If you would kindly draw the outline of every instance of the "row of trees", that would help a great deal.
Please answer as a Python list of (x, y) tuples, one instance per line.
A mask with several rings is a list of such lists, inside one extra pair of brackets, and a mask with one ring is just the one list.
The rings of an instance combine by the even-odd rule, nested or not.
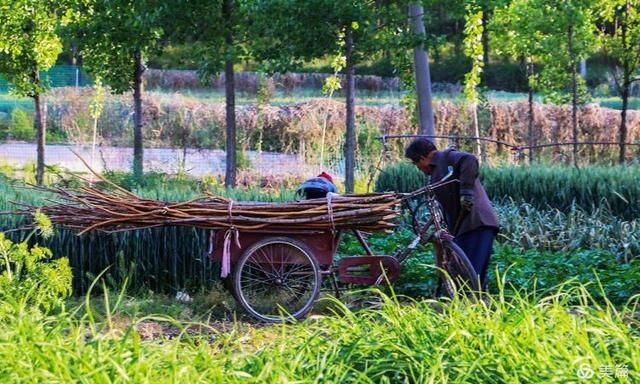
[[(86, 69), (117, 93), (132, 91), (134, 99), (134, 175), (141, 176), (143, 172), (142, 78), (147, 57), (160, 54), (166, 45), (197, 43), (197, 60), (203, 78), (224, 72), (226, 83), (226, 137), (227, 165), (225, 185), (234, 186), (236, 157), (234, 65), (246, 61), (256, 63), (267, 72), (285, 72), (302, 62), (329, 56), (338, 57), (345, 77), (346, 115), (345, 166), (347, 191), (353, 191), (356, 146), (354, 87), (355, 66), (374, 57), (390, 57), (407, 85), (412, 87), (415, 70), (412, 49), (425, 45), (436, 59), (448, 37), (446, 31), (434, 36), (433, 30), (447, 31), (447, 25), (460, 29), (459, 20), (466, 20), (466, 42), (453, 40), (453, 46), (466, 51), (474, 60), (474, 68), (467, 81), (470, 97), (481, 78), (482, 65), (489, 61), (489, 51), (518, 60), (528, 67), (531, 94), (535, 90), (558, 96), (570, 95), (574, 108), (573, 131), (577, 135), (576, 111), (584, 83), (576, 74), (577, 63), (600, 46), (612, 58), (623, 99), (622, 123), (620, 129), (620, 160), (624, 161), (626, 136), (625, 117), (629, 88), (640, 63), (640, 19), (637, 10), (640, 0), (476, 0), (472, 2), (460, 0), (269, 0), (186, 0), (178, 2), (167, 0), (5, 0), (0, 5), (0, 73), (8, 77), (17, 92), (34, 100), (36, 112), (35, 125), (38, 141), (37, 182), (43, 180), (45, 131), (40, 98), (45, 88), (38, 73), (54, 64), (63, 47), (62, 42), (68, 42), (81, 58)], [(421, 16), (428, 28), (423, 33), (419, 20), (415, 24), (419, 32), (414, 34), (415, 15)], [(423, 132), (432, 133), (432, 122), (421, 118)], [(544, 64), (539, 74), (537, 64)]]

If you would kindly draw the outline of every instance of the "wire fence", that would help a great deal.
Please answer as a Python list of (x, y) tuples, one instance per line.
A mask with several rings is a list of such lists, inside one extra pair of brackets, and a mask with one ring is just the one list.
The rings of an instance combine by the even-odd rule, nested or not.
[[(60, 87), (73, 86), (78, 87), (92, 85), (92, 80), (88, 74), (79, 66), (75, 65), (57, 65), (46, 71), (40, 72), (41, 81), (46, 85), (50, 87)], [(7, 80), (7, 79), (0, 76), (0, 93), (6, 93), (11, 90), (12, 86)]]
[[(493, 138), (457, 135), (428, 136), (469, 152), (475, 152), (475, 140), (483, 142), (483, 154), (494, 160), (516, 164), (525, 163), (527, 157), (531, 158), (533, 154), (538, 155), (537, 159), (554, 162), (563, 161), (569, 164), (568, 158), (572, 155), (570, 146), (576, 145), (582, 149), (578, 155), (582, 162), (616, 162), (619, 143), (611, 141), (591, 141), (525, 144), (497, 140)], [(209, 149), (185, 148), (144, 148), (144, 170), (171, 173), (184, 172), (196, 177), (224, 174), (226, 167), (226, 156), (224, 151), (213, 145), (206, 145), (201, 142), (197, 144)], [(323, 165), (307, 153), (281, 153), (246, 151), (239, 153), (239, 168), (263, 175), (289, 174), (304, 176), (322, 171), (329, 171), (340, 179), (345, 174), (340, 141), (338, 147), (331, 152), (339, 154)], [(90, 160), (96, 170), (102, 172), (106, 170), (127, 171), (131, 169), (133, 148), (119, 147), (125, 140), (120, 143), (109, 142), (112, 146), (99, 146), (93, 154), (89, 145), (48, 145), (45, 151), (45, 160), (48, 165), (56, 165), (74, 171), (86, 171), (84, 166), (68, 148), (72, 148), (86, 160)], [(49, 87), (80, 87), (91, 85), (91, 79), (79, 66), (61, 65), (42, 73), (42, 78)], [(0, 143), (0, 165), (7, 164), (15, 168), (21, 168), (37, 161), (35, 144), (16, 143)], [(366, 148), (359, 148), (357, 170), (368, 175), (375, 169), (390, 148), (388, 141), (392, 139), (406, 139), (420, 137), (420, 135), (386, 135), (377, 138), (382, 141), (384, 150), (379, 155)], [(1, 94), (11, 88), (7, 81), (0, 78), (0, 129), (8, 126), (11, 110), (17, 107), (26, 110), (32, 110), (33, 102), (27, 99), (3, 98)], [(126, 113), (127, 118), (123, 120), (109, 120), (105, 124), (110, 127), (126, 125), (130, 114), (126, 107), (116, 113)], [(403, 148), (406, 142), (393, 144), (393, 162), (403, 159)], [(640, 143), (629, 142), (628, 159), (639, 160), (637, 153)], [(180, 112), (186, 105), (178, 104), (176, 109)], [(206, 121), (212, 121), (213, 117), (206, 117)], [(168, 144), (163, 142), (157, 146)], [(66, 110), (64, 105), (60, 110)]]
[[(42, 83), (46, 86), (51, 88), (66, 87), (79, 87), (90, 86), (94, 83), (91, 78), (80, 66), (72, 65), (57, 65), (48, 70), (40, 73)], [(33, 112), (34, 106), (32, 99), (23, 98), (19, 98), (9, 95), (14, 87), (7, 79), (0, 75), (0, 118), (10, 116), (13, 110), (18, 108), (25, 111)]]
[[(184, 173), (194, 177), (210, 175), (224, 175), (226, 168), (226, 151), (217, 149), (169, 148), (144, 148), (144, 170), (171, 174)], [(100, 146), (95, 148), (85, 145), (46, 145), (45, 150), (45, 163), (50, 166), (56, 166), (72, 172), (85, 173), (89, 171), (79, 156), (90, 165), (92, 169), (100, 173), (107, 171), (128, 171), (132, 170), (133, 149), (129, 147)], [(286, 175), (305, 177), (326, 170), (339, 178), (343, 177), (343, 166), (341, 161), (323, 166), (316, 164), (309, 164), (298, 154), (288, 154), (269, 152), (243, 151), (240, 156), (239, 171), (246, 170), (263, 176)], [(18, 170), (36, 164), (36, 145), (28, 143), (0, 143), (0, 165), (4, 164)]]

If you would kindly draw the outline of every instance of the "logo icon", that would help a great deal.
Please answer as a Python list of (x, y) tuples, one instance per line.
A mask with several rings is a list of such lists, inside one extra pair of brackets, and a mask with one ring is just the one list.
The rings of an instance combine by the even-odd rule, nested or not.
[(584, 363), (579, 366), (579, 367), (576, 372), (578, 378), (584, 380), (592, 378), (594, 375), (594, 371), (588, 364)]

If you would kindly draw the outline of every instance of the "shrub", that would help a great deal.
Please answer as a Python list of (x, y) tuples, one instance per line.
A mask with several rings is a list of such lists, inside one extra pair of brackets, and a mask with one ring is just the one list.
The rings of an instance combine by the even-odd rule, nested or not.
[(0, 267), (0, 300), (3, 304), (0, 310), (0, 316), (11, 308), (8, 304), (25, 302), (46, 312), (63, 304), (64, 300), (71, 292), (72, 272), (67, 258), (52, 259), (52, 253), (48, 248), (44, 248), (37, 245), (29, 248), (27, 242), (15, 243), (5, 237), (4, 233), (0, 233), (0, 257), (2, 261), (2, 267)]
[(375, 190), (379, 192), (385, 191), (408, 192), (413, 191), (425, 185), (428, 179), (424, 174), (417, 169), (414, 165), (407, 162), (400, 162), (389, 166), (382, 170), (376, 181)]
[(33, 117), (21, 108), (17, 108), (12, 111), (11, 115), (11, 119), (9, 127), (9, 135), (14, 139), (19, 140), (30, 141), (35, 138), (34, 124)]

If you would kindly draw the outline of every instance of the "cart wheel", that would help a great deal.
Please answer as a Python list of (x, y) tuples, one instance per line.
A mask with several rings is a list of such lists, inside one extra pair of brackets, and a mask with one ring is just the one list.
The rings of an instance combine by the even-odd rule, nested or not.
[(312, 307), (319, 294), (321, 283), (321, 275), (318, 263), (312, 253), (305, 244), (287, 237), (270, 237), (258, 241), (245, 250), (236, 265), (233, 282), (234, 290), (237, 299), (243, 308), (254, 317), (265, 322), (278, 322), (302, 318)]
[(479, 278), (472, 264), (461, 248), (456, 244), (450, 241), (443, 241), (443, 247), (439, 250), (440, 254), (437, 257), (438, 263), (438, 267), (447, 272), (442, 278), (442, 282), (448, 296), (452, 299), (457, 293), (464, 292), (471, 294), (479, 290)]

